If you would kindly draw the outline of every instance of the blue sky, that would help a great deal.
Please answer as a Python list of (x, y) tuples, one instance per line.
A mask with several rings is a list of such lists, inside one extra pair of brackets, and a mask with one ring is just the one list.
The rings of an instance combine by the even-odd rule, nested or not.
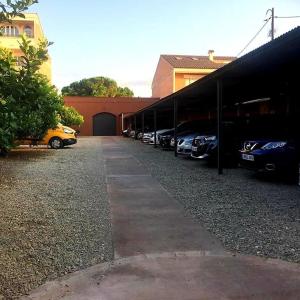
[[(136, 96), (151, 96), (151, 84), (160, 54), (182, 54), (205, 55), (209, 49), (214, 49), (216, 55), (237, 55), (249, 41), (264, 23), (265, 14), (268, 8), (275, 7), (275, 15), (280, 16), (300, 15), (300, 0), (280, 0), (276, 1), (262, 0), (217, 0), (213, 1), (195, 0), (184, 1), (180, 0), (153, 0), (149, 1), (127, 0), (92, 0), (88, 1), (78, 0), (40, 0), (39, 4), (33, 6), (29, 11), (39, 13), (47, 39), (55, 43), (50, 49), (53, 65), (53, 82), (59, 89), (79, 79), (97, 76), (106, 76), (114, 79), (122, 86), (128, 86), (133, 90)], [(275, 19), (275, 27), (277, 36), (299, 25), (300, 19)], [(245, 53), (267, 42), (270, 25), (267, 26), (250, 46)]]

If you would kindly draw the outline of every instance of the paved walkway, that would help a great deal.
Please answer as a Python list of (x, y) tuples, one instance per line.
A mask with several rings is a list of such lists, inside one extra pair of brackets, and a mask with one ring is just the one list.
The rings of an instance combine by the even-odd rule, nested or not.
[(94, 266), (86, 270), (80, 271), (44, 285), (23, 299), (92, 299), (115, 300), (172, 299), (176, 300), (193, 299), (300, 299), (300, 266), (276, 260), (267, 260), (256, 257), (235, 256), (225, 252), (220, 242), (211, 235), (190, 216), (186, 215), (180, 204), (175, 201), (147, 171), (142, 164), (133, 157), (127, 154), (117, 142), (118, 138), (102, 138), (102, 146), (106, 162), (107, 186), (111, 203), (115, 262)]

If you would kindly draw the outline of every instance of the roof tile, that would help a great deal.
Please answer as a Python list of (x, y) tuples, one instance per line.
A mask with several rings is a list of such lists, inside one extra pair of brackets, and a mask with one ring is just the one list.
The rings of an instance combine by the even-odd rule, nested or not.
[(213, 61), (210, 60), (208, 56), (185, 55), (162, 55), (160, 56), (164, 59), (175, 68), (182, 68), (203, 69), (217, 69), (236, 59), (236, 57), (228, 56), (214, 56), (214, 57)]

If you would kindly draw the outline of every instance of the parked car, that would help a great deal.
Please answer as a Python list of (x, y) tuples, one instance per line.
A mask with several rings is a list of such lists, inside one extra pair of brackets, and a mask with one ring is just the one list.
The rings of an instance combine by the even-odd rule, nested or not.
[(125, 137), (129, 137), (130, 135), (130, 129), (129, 128), (122, 131), (122, 135)]
[[(192, 150), (192, 144), (195, 137), (199, 135), (199, 133), (192, 132), (192, 133), (187, 134), (179, 136), (178, 135), (177, 144), (177, 152), (179, 155), (186, 156), (191, 156)], [(171, 146), (175, 145), (175, 140), (173, 137), (171, 141)]]
[(163, 150), (166, 150), (171, 149), (171, 141), (174, 136), (175, 129), (171, 129), (159, 135), (159, 144)]
[[(215, 132), (212, 131), (205, 134), (197, 136), (193, 141), (192, 146), (192, 152), (191, 157), (198, 159), (206, 160), (213, 163), (217, 163), (218, 151), (218, 140), (217, 136)], [(241, 141), (236, 129), (235, 125), (231, 122), (225, 122), (223, 129), (223, 153), (224, 161), (225, 165), (230, 166), (237, 166), (239, 159), (239, 151), (241, 147)]]
[(62, 147), (72, 145), (77, 143), (77, 135), (76, 131), (69, 127), (58, 124), (58, 126), (54, 129), (49, 129), (43, 139), (39, 140), (29, 137), (20, 141), (17, 141), (17, 144), (22, 145), (47, 145), (54, 149), (64, 148)]
[(154, 132), (147, 132), (143, 134), (142, 139), (141, 139), (143, 143), (149, 143), (149, 142), (151, 138), (152, 137), (154, 136)]
[(298, 173), (299, 168), (300, 156), (300, 140), (292, 139), (276, 139), (262, 140), (256, 139), (258, 140), (253, 140), (245, 141), (243, 148), (240, 152), (241, 164), (245, 167), (259, 172), (274, 173), (289, 173), (290, 175), (294, 175)]
[[(143, 136), (143, 132), (141, 128), (137, 128), (137, 129), (131, 131), (130, 133), (130, 137), (136, 139), (141, 140)], [(148, 128), (145, 128), (144, 131), (146, 130), (147, 132)]]
[(208, 134), (206, 135), (199, 135), (194, 138), (192, 144), (192, 148), (191, 157), (197, 159), (208, 159), (217, 148), (218, 143), (217, 142), (217, 136), (214, 134)]
[(138, 131), (136, 135), (136, 139), (139, 140), (141, 140), (143, 136), (143, 132), (139, 131)]
[[(157, 130), (156, 133), (156, 142), (158, 146), (160, 142), (160, 138), (163, 133), (164, 135), (164, 133), (169, 131), (171, 129), (159, 129), (161, 130)], [(149, 144), (152, 145), (155, 143), (155, 136), (153, 131), (152, 134), (149, 140)]]
[(129, 137), (134, 138), (135, 136), (135, 130), (131, 130), (129, 134)]
[[(197, 131), (202, 128), (203, 131), (204, 129), (204, 122), (202, 121), (195, 120), (193, 121), (188, 121), (180, 123), (177, 127), (177, 138), (181, 135), (188, 134)], [(174, 138), (175, 130), (174, 128), (160, 135), (160, 146), (161, 146), (163, 150), (171, 149), (175, 147), (175, 142)]]

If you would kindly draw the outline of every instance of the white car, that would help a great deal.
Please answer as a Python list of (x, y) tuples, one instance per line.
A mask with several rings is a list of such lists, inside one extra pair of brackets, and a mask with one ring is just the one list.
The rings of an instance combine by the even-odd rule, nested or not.
[(154, 137), (154, 133), (152, 132), (146, 132), (148, 133), (144, 133), (142, 137), (142, 142), (145, 143), (149, 143), (150, 140), (153, 135)]

